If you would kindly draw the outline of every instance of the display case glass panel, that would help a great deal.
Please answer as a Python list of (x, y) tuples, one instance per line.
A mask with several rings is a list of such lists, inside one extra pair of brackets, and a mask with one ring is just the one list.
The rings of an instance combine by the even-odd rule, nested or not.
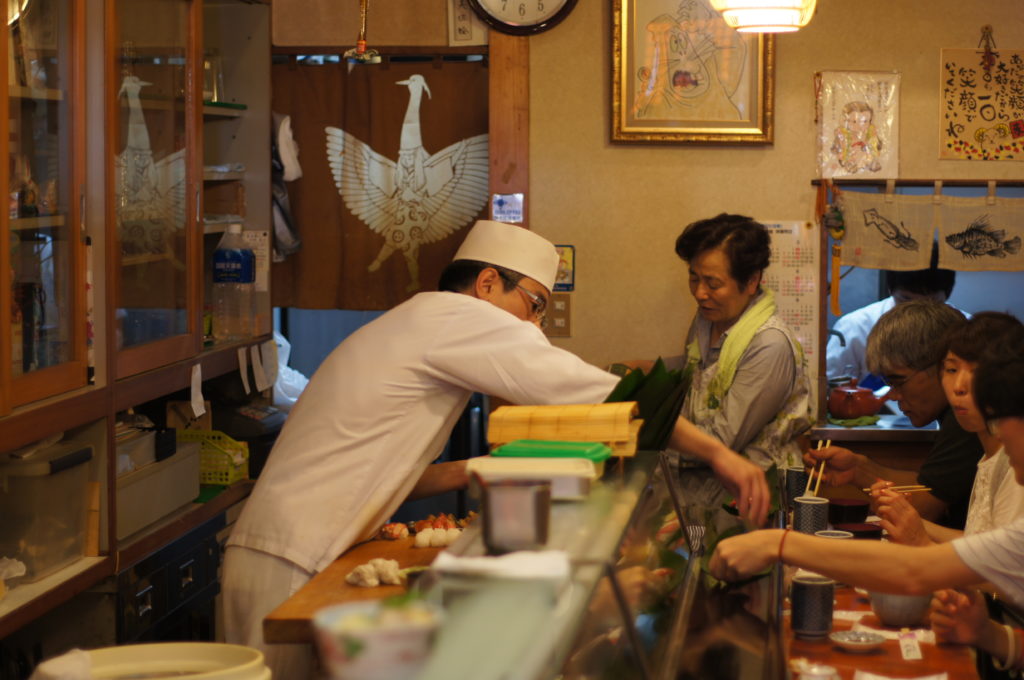
[(8, 32), (8, 232), (10, 265), (9, 332), (9, 363), (14, 404), (22, 403), (85, 384), (86, 325), (84, 315), (84, 237), (79, 222), (77, 163), (81, 160), (75, 119), (78, 72), (75, 32), (76, 3), (72, 0), (13, 0), (7, 4)]
[(191, 67), (190, 0), (124, 0), (117, 3), (116, 18), (118, 33), (115, 77), (119, 82), (116, 107), (114, 174), (114, 208), (119, 264), (115, 326), (116, 342), (120, 350), (190, 333), (190, 267), (188, 153)]

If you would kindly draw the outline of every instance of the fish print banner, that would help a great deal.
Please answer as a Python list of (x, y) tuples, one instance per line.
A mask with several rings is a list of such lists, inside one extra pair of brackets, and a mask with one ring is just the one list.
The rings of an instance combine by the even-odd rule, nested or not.
[(1024, 90), (1024, 50), (993, 50), (988, 60), (983, 49), (942, 49), (941, 56), (939, 111), (940, 159), (995, 160), (1024, 160)]
[(1024, 199), (1011, 199), (997, 198), (994, 204), (989, 204), (984, 197), (974, 198), (944, 197), (940, 209), (939, 240), (939, 267), (962, 271), (1013, 271), (1024, 270), (1024, 253), (1022, 249), (1022, 235), (1024, 231)]
[(934, 218), (934, 205), (932, 197), (844, 191), (841, 199), (845, 230), (842, 245), (842, 264), (870, 268), (906, 271), (928, 268), (935, 229)]

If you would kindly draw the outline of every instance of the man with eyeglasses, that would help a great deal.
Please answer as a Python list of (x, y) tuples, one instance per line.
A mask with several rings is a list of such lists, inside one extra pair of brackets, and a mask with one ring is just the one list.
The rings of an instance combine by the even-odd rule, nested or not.
[[(726, 581), (740, 580), (765, 569), (777, 561), (813, 571), (851, 585), (884, 592), (923, 594), (933, 593), (930, 622), (938, 641), (973, 645), (991, 655), (1000, 669), (1010, 669), (1014, 678), (1024, 669), (1024, 631), (989, 619), (984, 597), (970, 586), (985, 582), (993, 584), (1000, 595), (1019, 609), (1024, 609), (1024, 517), (992, 530), (926, 546), (910, 546), (882, 541), (838, 541), (785, 530), (754, 531), (720, 541), (709, 563), (710, 573)], [(1024, 328), (1009, 331), (987, 347), (974, 374), (973, 394), (978, 407), (1003, 445), (1017, 484), (1024, 485)], [(864, 568), (873, 564), (882, 568)]]
[(963, 314), (946, 304), (930, 300), (915, 300), (898, 305), (881, 317), (868, 338), (866, 361), (871, 372), (881, 376), (890, 387), (889, 398), (894, 400), (915, 427), (922, 427), (936, 420), (940, 423), (939, 431), (926, 459), (917, 471), (893, 469), (882, 465), (861, 454), (835, 446), (805, 453), (805, 463), (809, 466), (826, 459), (826, 481), (833, 485), (852, 484), (864, 488), (891, 482), (895, 484), (922, 484), (931, 490), (910, 495), (909, 499), (921, 517), (951, 528), (963, 529), (973, 481), (983, 450), (977, 436), (962, 430), (951, 411), (941, 384), (940, 364), (946, 350), (943, 334), (950, 328), (965, 322)]
[[(309, 677), (309, 646), (263, 644), (262, 622), (266, 615), (357, 541), (372, 537), (404, 500), (446, 492), (466, 485), (465, 461), (431, 464), (440, 454), (471, 393), (482, 392), (518, 404), (602, 403), (618, 382), (618, 378), (551, 344), (540, 330), (557, 271), (558, 253), (548, 240), (519, 226), (481, 220), (471, 229), (439, 282), (439, 291), (420, 293), (348, 336), (323, 362), (294, 406), (228, 542), (224, 565), (224, 615), (227, 641), (261, 648), (275, 677), (294, 679)], [(739, 501), (739, 511), (758, 525), (764, 524), (770, 495), (763, 471), (680, 417), (669, 443), (706, 461), (721, 482)]]

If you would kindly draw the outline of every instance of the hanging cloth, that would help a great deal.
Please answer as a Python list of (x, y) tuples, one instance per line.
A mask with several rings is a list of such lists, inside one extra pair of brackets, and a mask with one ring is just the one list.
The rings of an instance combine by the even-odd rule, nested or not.
[(935, 229), (934, 220), (934, 206), (932, 197), (859, 192), (847, 190), (843, 192), (842, 209), (845, 228), (842, 251), (842, 264), (870, 268), (906, 271), (928, 268)]
[[(488, 68), (485, 61), (438, 61), (434, 63), (392, 61), (376, 65), (320, 64), (273, 64), (272, 69), (272, 109), (290, 116), (295, 141), (303, 151), (303, 176), (287, 186), (294, 222), (301, 230), (303, 249), (272, 267), (273, 305), (318, 309), (383, 310), (396, 306), (420, 290), (433, 290), (444, 267), (450, 262), (471, 222), (486, 216), (488, 167), (485, 138), (460, 148), (472, 146), (478, 162), (468, 169), (457, 154), (448, 155), (448, 164), (430, 163), (440, 152), (488, 133)], [(376, 222), (369, 211), (392, 209), (395, 197), (423, 209), (412, 214), (392, 212), (390, 222)], [(470, 199), (447, 184), (446, 178), (459, 174), (471, 176), (481, 190)], [(347, 169), (366, 169), (365, 176), (394, 181), (368, 185)], [(416, 90), (415, 103), (411, 83), (417, 75), (424, 79), (430, 92)], [(434, 239), (432, 230), (443, 220), (446, 235)], [(330, 136), (328, 127), (343, 133)]]
[(997, 198), (990, 204), (986, 197), (974, 197), (945, 197), (939, 209), (940, 218), (939, 233), (939, 266), (960, 271), (1024, 271), (1024, 249), (1022, 245), (1024, 232), (1024, 199)]

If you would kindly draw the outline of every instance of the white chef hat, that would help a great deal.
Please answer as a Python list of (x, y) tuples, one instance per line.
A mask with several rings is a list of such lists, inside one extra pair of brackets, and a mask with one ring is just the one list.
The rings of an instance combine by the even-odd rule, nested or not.
[(474, 260), (503, 267), (533, 279), (551, 291), (556, 277), (559, 257), (554, 245), (536, 233), (522, 227), (490, 220), (478, 220), (468, 233), (452, 260)]

